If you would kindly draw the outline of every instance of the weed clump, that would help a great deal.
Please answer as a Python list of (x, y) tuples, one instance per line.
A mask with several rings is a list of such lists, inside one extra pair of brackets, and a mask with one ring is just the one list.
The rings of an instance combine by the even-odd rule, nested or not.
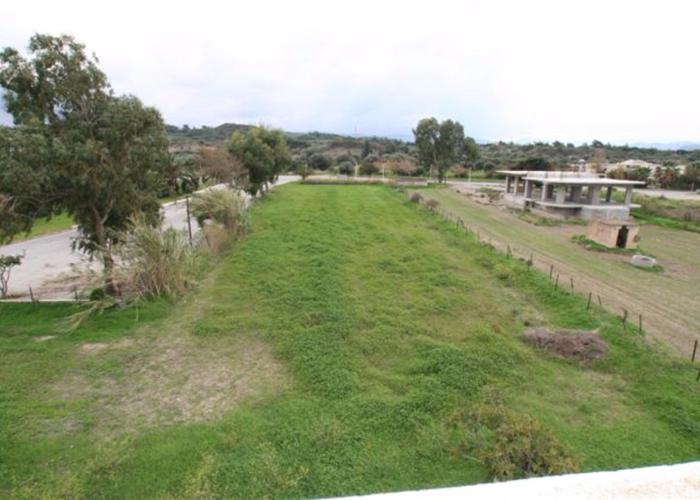
[(419, 193), (413, 193), (410, 198), (410, 201), (416, 203), (420, 204), (423, 200), (423, 196)]
[(523, 335), (525, 342), (537, 348), (559, 357), (577, 359), (582, 362), (590, 362), (604, 356), (607, 351), (607, 344), (595, 331), (573, 331), (575, 332), (564, 331), (552, 332), (546, 329), (539, 328), (527, 331)]
[(460, 454), (479, 461), (486, 466), (490, 478), (494, 480), (507, 480), (528, 477), (577, 472), (580, 468), (579, 460), (568, 451), (558, 440), (555, 435), (534, 418), (508, 409), (502, 402), (480, 402), (471, 411), (455, 415), (454, 422), (461, 429), (466, 429), (467, 437), (459, 447)]
[(425, 204), (427, 208), (428, 208), (432, 211), (435, 211), (439, 205), (439, 203), (437, 200), (433, 199), (428, 199)]
[(246, 207), (245, 200), (235, 191), (228, 189), (210, 189), (202, 193), (199, 193), (192, 197), (192, 214), (196, 219), (199, 226), (203, 228), (206, 222), (211, 222), (220, 224), (228, 233), (234, 236), (238, 236), (245, 232), (248, 227), (249, 223), (248, 213)]

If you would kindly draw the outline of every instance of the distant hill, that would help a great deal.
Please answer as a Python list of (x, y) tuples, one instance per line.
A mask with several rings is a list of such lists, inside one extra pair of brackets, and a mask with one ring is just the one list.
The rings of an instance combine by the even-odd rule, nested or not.
[[(579, 145), (555, 141), (551, 143), (538, 141), (527, 143), (503, 142), (479, 144), (480, 158), (473, 166), (479, 169), (511, 168), (525, 160), (544, 159), (550, 168), (561, 168), (581, 161), (617, 162), (632, 159), (665, 165), (692, 164), (700, 161), (700, 143), (686, 142), (655, 144), (612, 145), (596, 141)], [(412, 142), (382, 137), (355, 137), (338, 134), (315, 131), (311, 132), (285, 132), (289, 146), (298, 155), (309, 155), (319, 153), (340, 161), (349, 154), (359, 156), (367, 143), (371, 153), (379, 156), (392, 155), (396, 157), (415, 156), (415, 148)], [(215, 127), (180, 127), (168, 125), (167, 129), (174, 146), (218, 144), (229, 141), (234, 131), (250, 129), (250, 125), (225, 123)]]
[(203, 126), (199, 128), (195, 127), (183, 126), (182, 128), (172, 125), (166, 125), (166, 129), (172, 142), (177, 143), (186, 143), (190, 142), (201, 143), (216, 143), (229, 140), (234, 131), (239, 130), (247, 131), (251, 125), (236, 124), (232, 123), (225, 123), (215, 127)]
[[(354, 137), (337, 134), (314, 131), (310, 132), (285, 132), (288, 144), (293, 151), (302, 152), (306, 154), (321, 153), (334, 158), (348, 153), (358, 155), (363, 149), (365, 142), (369, 143), (371, 152), (378, 154), (408, 153), (411, 147), (407, 142), (395, 139), (379, 137)], [(225, 123), (215, 127), (179, 127), (167, 124), (166, 129), (173, 145), (211, 145), (229, 141), (234, 131), (245, 131), (251, 129), (250, 125), (230, 123)]]
[(668, 150), (679, 151), (683, 150), (687, 151), (700, 150), (700, 142), (685, 141), (685, 142), (657, 143), (634, 143), (633, 146), (643, 148), (650, 148), (662, 150)]

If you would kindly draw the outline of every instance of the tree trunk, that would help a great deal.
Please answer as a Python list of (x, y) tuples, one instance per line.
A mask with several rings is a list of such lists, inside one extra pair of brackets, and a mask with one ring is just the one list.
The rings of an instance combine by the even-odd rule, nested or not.
[(112, 296), (117, 296), (119, 293), (118, 288), (115, 283), (113, 275), (114, 261), (111, 252), (111, 247), (107, 239), (105, 226), (97, 210), (93, 209), (94, 217), (96, 241), (99, 247), (98, 251), (102, 254), (105, 282), (105, 293)]

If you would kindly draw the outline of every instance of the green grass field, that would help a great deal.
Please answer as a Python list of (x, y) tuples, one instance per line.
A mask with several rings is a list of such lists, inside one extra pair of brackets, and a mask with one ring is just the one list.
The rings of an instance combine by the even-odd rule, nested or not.
[(61, 213), (49, 218), (37, 219), (29, 233), (17, 235), (13, 240), (13, 242), (18, 242), (71, 229), (73, 222), (72, 218), (67, 213)]
[(568, 287), (570, 278), (574, 278), (576, 291), (586, 295), (590, 292), (601, 296), (603, 303), (609, 310), (621, 315), (626, 308), (635, 321), (643, 313), (643, 322), (652, 337), (676, 348), (677, 352), (690, 356), (694, 339), (698, 338), (698, 326), (700, 322), (700, 262), (697, 257), (700, 246), (700, 234), (647, 224), (640, 227), (642, 253), (653, 255), (664, 269), (664, 273), (646, 273), (630, 265), (630, 256), (606, 254), (586, 249), (572, 241), (572, 236), (586, 233), (585, 225), (542, 226), (523, 219), (504, 209), (477, 202), (452, 189), (436, 188), (410, 190), (419, 192), (427, 199), (437, 199), (441, 208), (461, 217), (470, 228), (479, 230), (482, 238), (489, 239), (504, 252), (508, 244), (521, 256), (533, 255), (535, 266), (548, 273), (552, 265), (556, 273), (561, 273), (561, 283)]
[[(537, 419), (588, 471), (686, 461), (700, 458), (700, 392), (691, 363), (664, 355), (634, 331), (623, 331), (616, 318), (595, 307), (588, 314), (584, 298), (553, 290), (545, 275), (499, 255), (389, 188), (381, 186), (312, 186), (296, 184), (279, 187), (253, 209), (251, 233), (218, 264), (199, 289), (175, 305), (162, 300), (137, 309), (108, 312), (94, 318), (72, 333), (65, 333), (64, 318), (76, 309), (67, 305), (0, 304), (0, 497), (106, 497), (133, 498), (214, 496), (259, 497), (324, 496), (467, 484), (488, 480), (485, 464), (463, 452), (469, 438), (459, 419), (476, 404), (498, 398), (513, 411)], [(526, 325), (597, 329), (610, 346), (606, 357), (590, 365), (548, 356), (523, 343), (520, 336)]]

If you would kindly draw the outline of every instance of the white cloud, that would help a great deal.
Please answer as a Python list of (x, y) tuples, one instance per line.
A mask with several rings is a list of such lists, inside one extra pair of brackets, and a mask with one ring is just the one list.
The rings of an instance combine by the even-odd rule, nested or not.
[(320, 130), (350, 133), (408, 135), (418, 118), (429, 115), (459, 119), (470, 134), (483, 139), (537, 138), (583, 141), (595, 138), (609, 142), (700, 139), (700, 65), (696, 64), (697, 30), (700, 8), (695, 2), (588, 1), (372, 2), (368, 1), (200, 2), (73, 2), (42, 1), (4, 6), (0, 45), (23, 46), (34, 32), (71, 33), (97, 53), (117, 92), (130, 92), (160, 109), (169, 123), (211, 126), (225, 121), (262, 122), (292, 130)]

